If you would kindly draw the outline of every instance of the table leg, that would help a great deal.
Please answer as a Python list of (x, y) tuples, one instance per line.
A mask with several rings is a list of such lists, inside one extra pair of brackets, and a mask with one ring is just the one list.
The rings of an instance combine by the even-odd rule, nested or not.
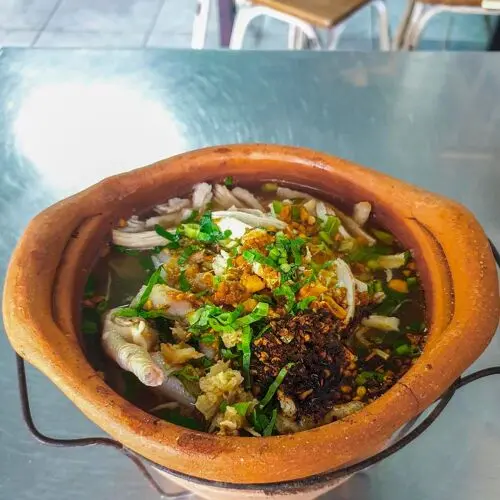
[(234, 0), (218, 0), (219, 14), (219, 23), (220, 43), (221, 47), (228, 47), (229, 45), (235, 14), (235, 7)]

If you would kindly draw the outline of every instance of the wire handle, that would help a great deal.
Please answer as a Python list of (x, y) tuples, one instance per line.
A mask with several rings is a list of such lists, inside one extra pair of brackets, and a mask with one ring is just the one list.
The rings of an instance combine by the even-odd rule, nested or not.
[[(16, 354), (18, 382), (19, 386), (22, 411), (23, 416), (28, 428), (37, 440), (44, 444), (59, 447), (71, 447), (99, 445), (114, 448), (122, 453), (132, 461), (150, 484), (159, 494), (162, 499), (178, 500), (190, 497), (192, 492), (184, 491), (177, 493), (166, 493), (152, 476), (138, 455), (125, 447), (120, 443), (110, 438), (96, 437), (69, 439), (58, 439), (47, 436), (40, 432), (35, 425), (31, 413), (24, 360)], [(500, 366), (495, 366), (474, 372), (464, 377), (459, 377), (444, 394), (439, 400), (437, 404), (427, 417), (407, 434), (382, 451), (360, 462), (323, 474), (322, 479), (326, 482), (361, 471), (389, 457), (410, 443), (419, 436), (438, 418), (450, 401), (457, 390), (477, 380), (493, 375), (500, 375)], [(500, 268), (500, 253), (492, 242), (488, 240), (497, 265)]]
[(37, 440), (46, 445), (58, 447), (79, 447), (99, 445), (116, 449), (130, 459), (145, 478), (157, 492), (161, 498), (172, 500), (178, 500), (190, 497), (193, 493), (186, 491), (182, 491), (178, 493), (167, 493), (163, 489), (153, 477), (139, 457), (133, 452), (114, 439), (103, 437), (91, 437), (71, 439), (60, 439), (50, 437), (40, 432), (34, 423), (30, 406), (25, 365), (23, 358), (16, 354), (17, 371), (21, 403), (22, 414), (29, 430)]

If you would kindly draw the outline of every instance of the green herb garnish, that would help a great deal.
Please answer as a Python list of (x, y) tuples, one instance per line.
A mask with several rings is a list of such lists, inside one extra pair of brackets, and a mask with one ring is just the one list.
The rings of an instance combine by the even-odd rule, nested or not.
[(249, 408), (252, 404), (251, 400), (250, 402), (244, 402), (236, 403), (232, 405), (240, 416), (244, 417), (247, 415)]
[(173, 234), (168, 231), (157, 223), (154, 227), (157, 234), (169, 241), (169, 243), (165, 246), (170, 249), (176, 249), (180, 247), (180, 243), (179, 242), (180, 238), (180, 234), (177, 232)]
[(224, 180), (224, 185), (228, 187), (229, 187), (233, 186), (234, 182), (233, 177), (231, 176), (227, 176)]
[(304, 311), (308, 309), (310, 304), (317, 299), (317, 297), (311, 296), (307, 297), (306, 297), (298, 302), (296, 308), (300, 311)]
[(242, 369), (245, 381), (245, 385), (247, 389), (250, 388), (251, 383), (250, 378), (250, 371), (251, 351), (252, 331), (249, 326), (244, 326), (242, 333)]
[(272, 202), (272, 207), (274, 214), (279, 215), (281, 212), (283, 208), (283, 203), (280, 201), (276, 200)]
[(290, 285), (285, 284), (273, 290), (274, 297), (278, 297), (282, 296), (286, 298), (286, 303), (285, 307), (287, 311), (292, 311), (295, 304), (295, 293)]
[(263, 429), (262, 435), (265, 436), (271, 436), (274, 429), (277, 417), (277, 408), (273, 409), (271, 418), (268, 425)]
[(185, 273), (187, 272), (184, 270), (182, 270), (179, 276), (179, 287), (181, 291), (186, 292), (190, 290), (191, 289), (191, 285), (187, 279)]
[(147, 301), (150, 295), (154, 285), (155, 285), (163, 280), (161, 276), (161, 272), (164, 268), (160, 265), (152, 274), (148, 281), (147, 285), (140, 298), (137, 305), (137, 309), (142, 309), (144, 305)]
[(269, 387), (264, 397), (259, 404), (260, 408), (264, 408), (272, 399), (274, 395), (283, 381), (289, 370), (295, 363), (289, 363), (281, 369), (276, 378), (273, 382)]
[(362, 386), (366, 384), (366, 382), (370, 380), (374, 380), (378, 382), (383, 382), (384, 378), (384, 374), (378, 372), (372, 371), (363, 371), (356, 377), (355, 382), (358, 386)]
[(372, 229), (372, 232), (376, 238), (386, 245), (393, 245), (394, 241), (394, 237), (389, 233), (381, 230), (376, 229)]

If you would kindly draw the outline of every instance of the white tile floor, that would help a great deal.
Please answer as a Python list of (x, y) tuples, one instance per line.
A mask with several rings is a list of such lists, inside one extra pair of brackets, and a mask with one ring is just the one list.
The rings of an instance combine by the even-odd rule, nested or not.
[[(173, 47), (180, 48), (189, 47), (196, 0), (0, 0), (0, 46), (35, 47), (101, 47), (106, 48)], [(488, 38), (488, 26), (483, 16), (449, 16), (443, 14), (431, 22), (421, 45), (425, 49), (484, 49)], [(339, 47), (346, 50), (371, 50), (374, 46), (372, 38), (371, 18), (369, 9), (365, 9), (350, 20)], [(279, 23), (271, 21), (265, 24), (263, 38), (258, 42), (249, 37), (248, 48), (274, 49), (286, 48), (286, 29)], [(218, 48), (218, 28), (217, 9), (213, 8), (211, 15), (207, 44), (208, 48)], [(391, 22), (393, 32), (403, 12), (406, 0), (388, 0)], [(213, 0), (215, 7), (218, 1)]]

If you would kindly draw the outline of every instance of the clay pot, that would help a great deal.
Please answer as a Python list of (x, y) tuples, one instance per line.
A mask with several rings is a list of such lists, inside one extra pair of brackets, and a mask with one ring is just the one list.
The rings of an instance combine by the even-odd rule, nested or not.
[[(20, 355), (44, 373), (93, 421), (114, 438), (146, 458), (189, 482), (191, 488), (231, 487), (242, 498), (241, 484), (246, 491), (266, 490), (266, 483), (290, 482), (298, 488), (312, 484), (307, 478), (314, 476), (316, 485), (321, 484), (320, 474), (367, 457), (381, 449), (395, 431), (436, 400), (483, 351), (493, 335), (498, 324), (499, 306), (497, 274), (486, 236), (472, 214), (459, 204), (384, 175), (331, 156), (299, 148), (264, 145), (238, 145), (200, 150), (164, 160), (150, 166), (110, 178), (45, 210), (32, 221), (18, 244), (9, 267), (4, 294), (4, 319), (10, 342)], [(229, 175), (243, 183), (283, 180), (319, 191), (336, 202), (350, 206), (356, 201), (367, 200), (372, 202), (377, 219), (400, 239), (404, 247), (413, 249), (424, 287), (430, 333), (424, 353), (407, 374), (384, 395), (361, 411), (341, 421), (293, 435), (262, 438), (219, 437), (182, 428), (143, 412), (110, 389), (89, 365), (82, 351), (79, 336), (79, 305), (88, 273), (118, 219), (189, 191), (193, 184), (200, 181), (219, 181)]]

